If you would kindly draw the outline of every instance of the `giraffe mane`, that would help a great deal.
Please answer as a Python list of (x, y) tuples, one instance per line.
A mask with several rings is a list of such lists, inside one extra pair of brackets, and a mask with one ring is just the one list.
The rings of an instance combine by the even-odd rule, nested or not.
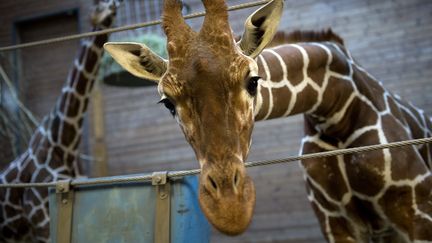
[(304, 42), (333, 42), (344, 46), (344, 42), (342, 38), (337, 34), (333, 32), (331, 28), (330, 28), (319, 31), (303, 30), (297, 30), (290, 32), (278, 31), (275, 35), (271, 43), (266, 47), (271, 47), (283, 44), (290, 44)]

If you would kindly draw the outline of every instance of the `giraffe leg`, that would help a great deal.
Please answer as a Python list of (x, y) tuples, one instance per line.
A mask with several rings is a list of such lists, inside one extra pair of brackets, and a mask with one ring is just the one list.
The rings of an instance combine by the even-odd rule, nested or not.
[(321, 230), (327, 241), (333, 243), (357, 243), (368, 242), (363, 234), (361, 234), (359, 228), (357, 230), (352, 220), (351, 222), (342, 211), (341, 203), (339, 201), (332, 198), (327, 194), (323, 193), (322, 188), (313, 185), (311, 178), (306, 178), (306, 187), (308, 195), (308, 198), (317, 217), (320, 224)]
[(49, 231), (49, 230), (44, 224), (43, 226), (35, 228), (33, 233), (37, 236), (36, 238), (36, 242), (41, 243), (46, 243), (50, 242)]
[(416, 241), (432, 241), (432, 176), (430, 176), (416, 185), (410, 186), (390, 186), (383, 196), (380, 202), (383, 209), (384, 213), (395, 226), (395, 228), (407, 242)]
[(357, 243), (368, 242), (364, 236), (357, 232), (351, 222), (337, 212), (331, 212), (322, 207), (319, 202), (311, 200), (311, 204), (318, 219), (323, 233), (327, 241), (333, 243)]
[(415, 213), (416, 215), (414, 238), (420, 240), (424, 239), (425, 240), (432, 241), (432, 175), (429, 175), (425, 180), (415, 186), (413, 190), (413, 196), (416, 200)]
[(49, 236), (49, 224), (50, 220), (49, 216), (48, 193), (47, 188), (31, 188), (25, 190), (24, 195), (25, 201), (24, 199), (23, 209), (27, 218), (30, 223), (31, 227), (31, 234), (34, 239), (34, 242), (43, 243), (50, 241)]
[(329, 217), (328, 222), (329, 222), (329, 226), (335, 243), (348, 243), (353, 242), (360, 243), (365, 242), (363, 243), (369, 242), (364, 238), (366, 237), (362, 237), (357, 233), (356, 233), (354, 228), (352, 224), (344, 217)]

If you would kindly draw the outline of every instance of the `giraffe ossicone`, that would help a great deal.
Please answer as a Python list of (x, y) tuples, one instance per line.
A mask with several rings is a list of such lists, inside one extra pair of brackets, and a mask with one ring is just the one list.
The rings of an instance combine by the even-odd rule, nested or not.
[[(62, 91), (50, 113), (44, 117), (32, 136), (27, 150), (12, 162), (0, 175), (0, 183), (22, 183), (55, 181), (80, 177), (80, 171), (78, 163), (78, 147), (81, 138), (83, 121), (97, 73), (99, 65), (103, 52), (103, 45), (108, 39), (108, 34), (87, 38), (81, 42), (79, 52), (73, 64)], [(48, 204), (48, 188), (28, 188), (24, 189), (8, 188), (0, 188), (0, 242), (50, 242), (49, 226), (50, 222)], [(95, 9), (92, 17), (94, 30), (108, 29), (113, 23), (119, 0), (101, 0)]]
[[(163, 27), (168, 38), (169, 61), (162, 59), (140, 44), (106, 44), (105, 48), (126, 70), (140, 77), (149, 77), (157, 82), (163, 103), (176, 117), (187, 140), (193, 148), (202, 170), (200, 178), (199, 201), (206, 216), (216, 228), (228, 234), (239, 234), (245, 230), (251, 218), (255, 199), (254, 186), (245, 171), (243, 163), (248, 155), (254, 121), (270, 119), (304, 113), (304, 133), (301, 152), (308, 153), (427, 137), (432, 135), (432, 123), (423, 112), (384, 89), (381, 84), (354, 61), (340, 37), (329, 30), (320, 32), (298, 31), (287, 34), (277, 34), (272, 41), (282, 11), (283, 1), (272, 1), (252, 15), (247, 21), (245, 34), (239, 44), (234, 42), (227, 19), (226, 4), (221, 0), (214, 1), (203, 0), (207, 13), (201, 30), (197, 34), (188, 27), (181, 16), (179, 1), (165, 0)], [(371, 241), (402, 242), (432, 242), (432, 199), (431, 150), (429, 144), (417, 147), (408, 147), (326, 158), (305, 160), (301, 162), (304, 171), (308, 197), (319, 220), (323, 234), (329, 242), (367, 242)], [(269, 43), (271, 47), (263, 49)]]

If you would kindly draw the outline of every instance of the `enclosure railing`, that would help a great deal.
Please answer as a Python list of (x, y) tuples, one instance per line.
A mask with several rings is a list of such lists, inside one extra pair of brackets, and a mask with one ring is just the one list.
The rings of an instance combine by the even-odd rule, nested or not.
[[(400, 141), (384, 144), (380, 144), (365, 146), (341, 149), (337, 149), (335, 150), (301, 155), (278, 159), (249, 162), (245, 163), (245, 167), (251, 167), (275, 164), (292, 162), (297, 161), (311, 159), (315, 159), (335, 156), (353, 154), (368, 152), (378, 150), (396, 148), (407, 146), (420, 145), (432, 142), (432, 137), (424, 138)], [(154, 177), (154, 174), (142, 174), (144, 175), (139, 175), (115, 177), (106, 177), (86, 179), (79, 179), (71, 180), (69, 184), (72, 186), (91, 185), (99, 185), (115, 183), (125, 183), (151, 181)], [(62, 183), (62, 181), (57, 181), (53, 182), (31, 183), (20, 183), (0, 184), (0, 188), (16, 188), (39, 187), (54, 187), (58, 186), (58, 183)], [(193, 170), (177, 171), (171, 171), (167, 172), (167, 178), (176, 178), (200, 173), (200, 169), (191, 169)]]

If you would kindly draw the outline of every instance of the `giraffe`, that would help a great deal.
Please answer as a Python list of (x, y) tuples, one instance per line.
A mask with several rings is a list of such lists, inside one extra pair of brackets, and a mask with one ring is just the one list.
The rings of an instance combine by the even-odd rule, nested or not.
[[(181, 5), (179, 1), (166, 0), (164, 4), (163, 28), (167, 36), (169, 60), (164, 60), (139, 43), (107, 43), (104, 47), (120, 65), (136, 76), (157, 81), (161, 101), (176, 119), (195, 153), (201, 169), (199, 192), (199, 201), (204, 214), (217, 229), (227, 234), (235, 235), (243, 232), (251, 220), (255, 198), (253, 183), (246, 173), (243, 164), (249, 151), (254, 121), (258, 121), (299, 114), (304, 116), (304, 136), (302, 140), (301, 153), (309, 153), (374, 144), (380, 144), (413, 138), (430, 137), (432, 133), (432, 122), (424, 112), (388, 91), (352, 58), (342, 39), (330, 30), (319, 32), (295, 31), (289, 34), (275, 34), (284, 2), (274, 0), (256, 11), (246, 20), (245, 31), (239, 42), (235, 43), (227, 18), (226, 3), (221, 0), (202, 0), (207, 13), (201, 31), (195, 34), (184, 22), (180, 13)], [(329, 242), (432, 242), (432, 199), (431, 150), (429, 145), (425, 145), (328, 158), (302, 160), (308, 198), (320, 223), (323, 234)]]
[[(80, 170), (78, 162), (78, 147), (82, 133), (82, 124), (103, 52), (102, 46), (108, 39), (108, 34), (87, 38), (81, 42), (79, 53), (74, 61), (70, 72), (55, 105), (47, 116), (46, 115), (31, 137), (28, 149), (12, 162), (0, 175), (0, 183), (14, 183), (47, 182), (74, 178), (80, 176)], [(49, 227), (48, 190), (44, 188), (37, 188), (15, 189), (0, 189), (0, 242), (49, 242)], [(95, 31), (108, 28), (113, 24), (116, 10), (119, 4), (118, 0), (108, 0), (97, 3), (91, 19)]]
[[(248, 154), (253, 123), (253, 87), (258, 81), (258, 67), (253, 59), (271, 40), (276, 30), (282, 11), (283, 0), (273, 0), (252, 14), (246, 22), (245, 32), (237, 48), (228, 21), (227, 6), (223, 0), (202, 0), (206, 13), (202, 28), (199, 32), (193, 31), (185, 22), (181, 14), (182, 4), (180, 0), (165, 0), (163, 7), (163, 18), (162, 25), (167, 38), (167, 49), (170, 61), (165, 60), (154, 53), (144, 45), (137, 43), (108, 43), (104, 45), (105, 50), (112, 55), (117, 62), (134, 75), (157, 82), (161, 98), (160, 103), (164, 104), (178, 121), (187, 139), (194, 150), (201, 167), (201, 174), (199, 182), (199, 201), (203, 212), (215, 227), (226, 234), (234, 235), (243, 232), (249, 224), (252, 217), (255, 200), (255, 190), (252, 180), (246, 173), (243, 162)], [(241, 112), (236, 112), (237, 106), (243, 107)], [(205, 127), (216, 128), (210, 133)], [(249, 93), (243, 86), (250, 86)], [(235, 93), (227, 92), (231, 89), (236, 89)], [(203, 95), (210, 99), (201, 99)], [(217, 126), (222, 122), (225, 126)], [(229, 99), (229, 103), (222, 100)], [(220, 121), (218, 117), (225, 117)], [(224, 141), (223, 145), (217, 142)], [(226, 130), (230, 124), (230, 130)], [(210, 88), (213, 82), (214, 87)]]
[[(263, 51), (258, 60), (263, 81), (259, 87), (255, 105), (255, 120), (263, 120), (299, 114), (304, 114), (304, 135), (300, 153), (309, 153), (376, 144), (382, 144), (398, 141), (432, 136), (432, 120), (420, 109), (385, 89), (381, 83), (357, 63), (346, 48), (342, 39), (330, 29), (322, 32), (306, 31), (295, 31), (288, 34), (277, 33), (271, 47)], [(320, 222), (322, 231), (328, 242), (432, 242), (432, 174), (432, 151), (429, 143), (422, 146), (378, 151), (368, 153), (302, 161), (308, 197)]]

